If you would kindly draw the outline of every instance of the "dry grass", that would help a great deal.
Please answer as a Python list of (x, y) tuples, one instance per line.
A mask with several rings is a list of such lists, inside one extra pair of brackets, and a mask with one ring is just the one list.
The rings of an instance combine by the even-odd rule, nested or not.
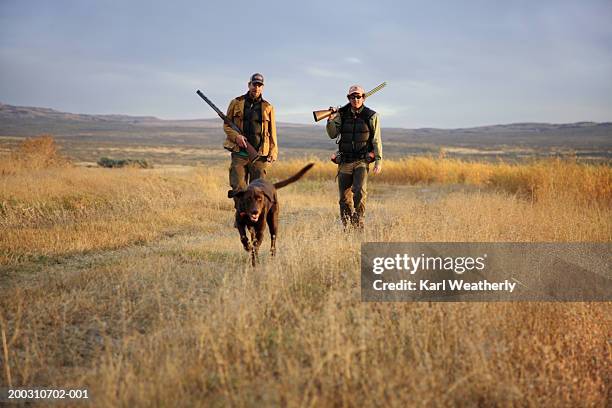
[(216, 183), (216, 178), (210, 171), (198, 169), (186, 178), (178, 174), (172, 178), (155, 171), (140, 172), (134, 169), (83, 169), (70, 167), (58, 169), (43, 169), (0, 178), (0, 226), (3, 230), (0, 240), (0, 263), (18, 261), (36, 256), (54, 256), (98, 249), (109, 249), (151, 240), (179, 230), (205, 226), (221, 209), (226, 211), (232, 207), (226, 200), (208, 201), (204, 193), (204, 186)]
[[(561, 158), (537, 160), (527, 164), (468, 162), (455, 159), (423, 157), (416, 157), (394, 161), (384, 161), (383, 173), (376, 178), (379, 182), (393, 184), (462, 184), (494, 188), (507, 192), (536, 200), (560, 198), (578, 200), (584, 203), (600, 203), (606, 206), (612, 205), (612, 167), (605, 165), (580, 164), (573, 158)], [(334, 177), (337, 170), (334, 164), (314, 159), (318, 164), (314, 171), (307, 175), (312, 179), (329, 179)], [(276, 164), (272, 174), (281, 178), (295, 173), (304, 161), (295, 160)]]
[[(282, 207), (278, 257), (272, 261), (263, 249), (261, 267), (251, 269), (232, 224), (232, 205), (226, 197), (226, 168), (190, 169), (185, 171), (49, 168), (6, 175), (0, 179), (3, 262), (0, 289), (0, 329), (6, 336), (8, 360), (1, 358), (0, 386), (8, 384), (8, 372), (13, 386), (88, 387), (93, 406), (381, 406), (605, 406), (609, 399), (612, 341), (609, 303), (501, 303), (497, 304), (361, 303), (359, 293), (359, 253), (361, 241), (612, 241), (612, 208), (579, 187), (560, 200), (532, 199), (485, 187), (492, 174), (475, 181), (477, 164), (464, 163), (466, 189), (442, 185), (400, 185), (398, 175), (410, 167), (408, 161), (385, 164), (386, 176), (371, 184), (366, 235), (343, 235), (336, 219), (337, 203), (333, 169), (320, 165), (311, 178), (279, 191)], [(283, 178), (304, 162), (276, 165), (273, 178)], [(499, 165), (499, 169), (530, 174), (538, 169), (536, 162), (533, 169)], [(581, 175), (582, 167), (557, 170)], [(554, 196), (560, 187), (554, 180), (548, 186)], [(422, 162), (449, 169), (450, 163)], [(609, 173), (609, 168), (594, 172), (596, 178)], [(499, 181), (505, 187), (515, 181)], [(508, 180), (521, 179), (515, 173)]]
[(52, 139), (45, 137), (24, 142), (18, 151), (2, 162), (7, 170), (0, 179), (0, 264), (11, 264), (30, 259), (67, 255), (86, 251), (119, 248), (127, 245), (145, 242), (186, 229), (212, 230), (216, 225), (210, 222), (233, 206), (220, 196), (213, 200), (206, 193), (206, 188), (218, 189), (222, 179), (220, 170), (194, 169), (186, 177), (182, 169), (164, 172), (155, 170), (83, 168), (71, 166), (57, 155)]

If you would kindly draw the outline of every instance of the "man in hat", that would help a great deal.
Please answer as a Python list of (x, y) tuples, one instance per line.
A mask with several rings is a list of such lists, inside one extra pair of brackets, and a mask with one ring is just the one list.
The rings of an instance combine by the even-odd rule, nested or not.
[[(231, 101), (227, 110), (227, 117), (235, 123), (242, 131), (242, 136), (228, 125), (224, 123), (224, 130), (226, 134), (226, 139), (223, 145), (227, 150), (231, 151), (231, 160), (229, 176), (231, 188), (235, 191), (246, 189), (247, 185), (253, 180), (266, 177), (268, 166), (277, 159), (278, 151), (276, 133), (276, 128), (274, 107), (261, 97), (264, 86), (264, 78), (262, 74), (256, 73), (250, 77), (247, 93), (237, 97)], [(251, 144), (261, 156), (250, 164), (246, 146), (247, 142)]]
[(366, 198), (367, 194), (367, 179), (370, 163), (374, 162), (373, 174), (379, 174), (382, 169), (382, 144), (380, 126), (378, 114), (364, 105), (365, 97), (365, 90), (360, 85), (354, 85), (349, 88), (347, 96), (349, 103), (328, 118), (326, 129), (330, 138), (339, 138), (338, 144), (339, 150), (332, 158), (338, 165), (338, 177), (340, 216), (344, 226), (348, 227), (349, 223), (358, 230), (363, 230)]

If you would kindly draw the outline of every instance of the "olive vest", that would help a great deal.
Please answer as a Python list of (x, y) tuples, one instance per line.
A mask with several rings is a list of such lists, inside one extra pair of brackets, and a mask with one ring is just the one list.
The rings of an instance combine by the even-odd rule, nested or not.
[(340, 138), (338, 143), (339, 149), (345, 161), (350, 162), (365, 158), (368, 152), (373, 150), (372, 144), (372, 140), (374, 136), (374, 129), (370, 129), (370, 119), (376, 112), (364, 106), (360, 113), (355, 114), (351, 109), (350, 103), (339, 109), (341, 119)]

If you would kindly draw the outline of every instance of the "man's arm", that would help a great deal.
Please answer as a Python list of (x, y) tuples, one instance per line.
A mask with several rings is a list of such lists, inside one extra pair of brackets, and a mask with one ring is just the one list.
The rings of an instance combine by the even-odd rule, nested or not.
[[(229, 140), (235, 143), (238, 143), (237, 138), (237, 137), (241, 135), (233, 129), (228, 124), (224, 122), (223, 128)], [(232, 120), (233, 116), (234, 107), (236, 103), (236, 99), (233, 99), (230, 103), (228, 107), (226, 115), (229, 120)]]
[(336, 138), (340, 133), (341, 127), (341, 118), (339, 114), (335, 113), (336, 114), (333, 114), (329, 117), (326, 125), (326, 129), (328, 136), (332, 139)]
[(371, 117), (370, 121), (371, 126), (374, 130), (374, 136), (372, 142), (375, 158), (374, 174), (380, 173), (382, 169), (382, 158), (383, 160), (382, 143), (380, 123), (378, 112)]
[(269, 155), (271, 161), (276, 161), (278, 156), (278, 149), (276, 129), (275, 116), (275, 111), (273, 106), (271, 106), (270, 119), (270, 135), (271, 135)]
[(375, 158), (377, 162), (382, 160), (383, 156), (382, 148), (381, 131), (379, 117), (377, 112), (371, 119), (371, 125), (374, 130), (374, 136), (372, 142)]

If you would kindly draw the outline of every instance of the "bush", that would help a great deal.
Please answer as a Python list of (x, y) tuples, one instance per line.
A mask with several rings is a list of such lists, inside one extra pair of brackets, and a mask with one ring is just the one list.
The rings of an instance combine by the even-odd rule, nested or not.
[(70, 164), (70, 160), (59, 153), (58, 147), (53, 137), (47, 133), (33, 138), (28, 138), (22, 141), (16, 149), (11, 152), (8, 158), (0, 161), (0, 174), (14, 174), (24, 170), (33, 170), (65, 166)]
[(137, 159), (112, 159), (107, 157), (103, 157), (98, 160), (97, 164), (101, 167), (108, 168), (119, 168), (126, 167), (145, 168), (149, 168), (153, 167), (145, 160)]

